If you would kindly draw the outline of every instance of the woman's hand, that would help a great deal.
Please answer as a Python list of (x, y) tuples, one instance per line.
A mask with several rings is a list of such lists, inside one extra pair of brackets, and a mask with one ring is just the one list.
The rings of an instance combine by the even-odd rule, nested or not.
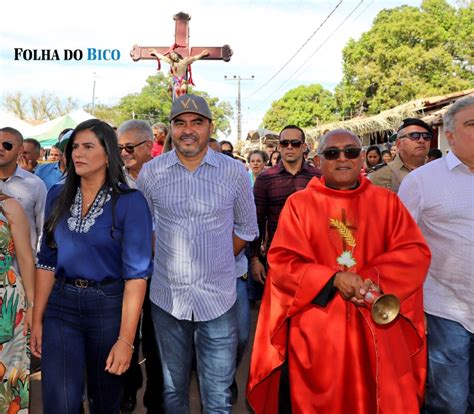
[[(41, 323), (34, 323), (31, 329), (30, 340), (30, 346), (31, 352), (35, 357), (40, 358), (41, 358), (42, 352), (42, 331), (43, 327)], [(25, 320), (25, 324), (26, 326), (26, 322)]]
[(117, 341), (112, 348), (106, 361), (106, 365), (105, 370), (112, 374), (118, 375), (122, 375), (129, 368), (131, 359), (133, 354), (133, 350), (131, 346), (122, 340), (117, 340)]

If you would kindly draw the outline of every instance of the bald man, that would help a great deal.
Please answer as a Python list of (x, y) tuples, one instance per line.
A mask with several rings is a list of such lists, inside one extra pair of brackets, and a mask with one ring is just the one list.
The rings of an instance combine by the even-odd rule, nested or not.
[[(395, 193), (376, 186), (360, 174), (364, 156), (359, 138), (347, 130), (334, 130), (324, 136), (318, 149), (317, 163), (322, 172), (322, 180), (313, 179), (304, 190), (295, 193), (289, 197), (281, 213), (277, 230), (268, 254), (269, 269), (254, 342), (248, 388), (248, 400), (256, 413), (344, 413), (361, 414), (381, 412), (418, 414), (423, 398), (426, 369), (422, 293), (422, 286), (430, 260), (430, 253), (416, 224)], [(394, 321), (381, 327), (372, 319), (370, 309), (366, 304), (373, 291), (392, 293), (401, 299), (401, 313)]]

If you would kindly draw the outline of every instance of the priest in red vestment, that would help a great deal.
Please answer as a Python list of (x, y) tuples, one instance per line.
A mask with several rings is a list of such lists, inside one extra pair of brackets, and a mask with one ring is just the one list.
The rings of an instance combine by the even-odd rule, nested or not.
[[(276, 234), (268, 254), (269, 270), (259, 316), (252, 355), (248, 387), (248, 400), (256, 413), (372, 414), (419, 414), (423, 398), (426, 373), (426, 357), (422, 287), (430, 262), (430, 252), (417, 226), (394, 192), (373, 185), (366, 178), (359, 175), (364, 159), (359, 138), (345, 129), (328, 132), (321, 140), (318, 159), (323, 176), (321, 180), (314, 178), (306, 189), (293, 194), (288, 200), (281, 214)], [(374, 287), (383, 293), (396, 294), (401, 304), (399, 316), (392, 322), (383, 326), (375, 323), (364, 301), (366, 293)]]

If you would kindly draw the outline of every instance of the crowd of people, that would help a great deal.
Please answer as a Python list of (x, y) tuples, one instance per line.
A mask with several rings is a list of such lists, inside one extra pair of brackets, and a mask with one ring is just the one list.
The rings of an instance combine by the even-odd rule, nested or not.
[[(279, 133), (278, 142), (248, 153), (246, 159), (235, 153), (231, 142), (212, 139), (213, 116), (204, 97), (184, 95), (174, 98), (168, 124), (129, 120), (115, 128), (95, 118), (61, 133), (46, 162), (41, 162), (41, 144), (7, 125), (0, 130), (0, 413), (29, 413), (31, 355), (40, 359), (43, 413), (80, 413), (86, 397), (90, 413), (132, 413), (137, 404), (137, 394), (144, 381), (139, 360), (139, 348), (144, 355), (146, 380), (143, 404), (149, 413), (190, 413), (189, 390), (192, 370), (197, 373), (202, 413), (230, 413), (239, 396), (235, 373), (247, 349), (253, 348), (246, 396), (250, 409), (257, 413), (472, 413), (474, 408), (474, 96), (453, 103), (442, 118), (450, 150), (447, 155), (432, 147), (434, 128), (418, 118), (404, 118), (391, 149), (374, 145), (364, 149), (358, 136), (346, 129), (329, 130), (311, 152), (303, 128), (288, 124)], [(376, 302), (391, 294), (399, 304), (399, 314), (386, 324), (373, 316)], [(254, 344), (249, 346), (251, 334), (250, 311), (252, 303), (259, 312)]]

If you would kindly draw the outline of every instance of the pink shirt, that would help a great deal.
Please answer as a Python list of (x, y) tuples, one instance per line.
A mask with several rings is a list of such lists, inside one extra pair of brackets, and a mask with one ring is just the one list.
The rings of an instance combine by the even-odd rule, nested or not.
[(163, 144), (158, 143), (154, 142), (153, 145), (151, 153), (152, 157), (156, 157), (160, 155), (162, 155), (161, 154), (163, 150)]

